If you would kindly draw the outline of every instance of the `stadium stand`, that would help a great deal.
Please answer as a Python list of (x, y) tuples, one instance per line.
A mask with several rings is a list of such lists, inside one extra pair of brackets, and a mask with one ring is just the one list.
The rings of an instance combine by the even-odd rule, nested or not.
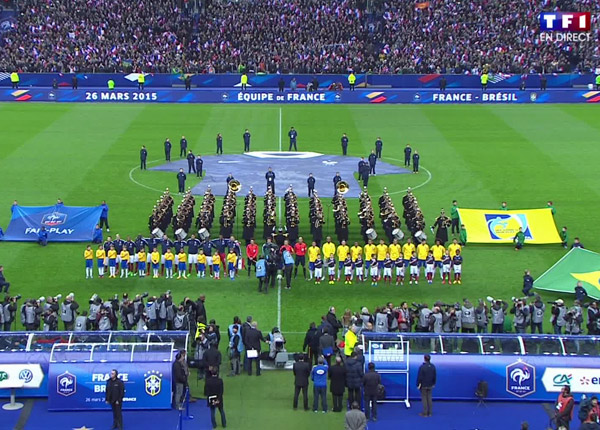
[[(0, 36), (0, 70), (8, 71), (16, 68), (24, 72), (126, 72), (143, 70), (149, 72), (227, 73), (244, 70), (269, 73), (345, 73), (349, 70), (378, 73), (479, 73), (485, 64), (495, 73), (530, 73), (591, 72), (600, 56), (598, 20), (600, 3), (593, 0), (543, 0), (510, 2), (437, 0), (418, 2), (403, 0), (399, 2), (338, 0), (277, 0), (251, 1), (147, 0), (136, 3), (120, 0), (74, 0), (67, 3), (49, 0), (22, 0), (17, 3), (19, 10), (17, 24)], [(592, 40), (582, 43), (548, 43), (539, 41), (538, 15), (541, 10), (592, 11)]]

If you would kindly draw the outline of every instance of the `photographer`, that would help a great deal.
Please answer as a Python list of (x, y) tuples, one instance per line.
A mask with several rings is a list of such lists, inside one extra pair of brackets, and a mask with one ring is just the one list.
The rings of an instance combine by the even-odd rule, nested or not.
[(515, 315), (513, 322), (515, 329), (516, 333), (525, 333), (526, 329), (530, 322), (530, 308), (526, 304), (525, 299), (518, 299), (513, 297), (513, 307), (510, 312)]
[(564, 305), (564, 301), (561, 299), (559, 299), (552, 303), (552, 307), (551, 312), (553, 316), (551, 320), (553, 328), (554, 334), (562, 334), (563, 327), (565, 327), (567, 323), (565, 318), (567, 311)]
[(111, 314), (110, 309), (108, 304), (104, 304), (101, 309), (97, 315), (96, 325), (99, 331), (107, 331), (111, 330), (112, 325)]
[(147, 317), (145, 311), (144, 298), (148, 297), (148, 293), (146, 292), (141, 295), (136, 295), (132, 304), (134, 311), (133, 317), (134, 324), (133, 329), (136, 331), (146, 331), (146, 321)]
[(61, 312), (60, 317), (64, 324), (65, 331), (72, 331), (74, 326), (75, 319), (77, 315), (76, 311), (79, 307), (78, 303), (74, 299), (74, 294), (70, 293), (65, 300), (61, 305)]
[(446, 305), (446, 308), (444, 312), (443, 323), (443, 333), (454, 333), (458, 332), (457, 325), (457, 321), (458, 319), (455, 306), (451, 305)]
[(522, 291), (525, 296), (529, 297), (534, 295), (531, 291), (533, 288), (534, 280), (532, 276), (531, 275), (529, 270), (525, 270), (523, 280), (523, 286)]
[(173, 323), (173, 330), (189, 331), (189, 318), (184, 306), (180, 305), (174, 318)]
[[(432, 312), (429, 317), (429, 331), (437, 334), (441, 334), (443, 329), (444, 319), (444, 315), (441, 311), (440, 307), (434, 305)], [(439, 341), (439, 337), (435, 336), (430, 339), (431, 347), (431, 351), (438, 351)]]
[(98, 315), (101, 309), (102, 305), (102, 301), (97, 294), (93, 294), (89, 301), (89, 305), (87, 327), (88, 331), (94, 330), (98, 330), (98, 326), (97, 323), (98, 319)]
[(410, 332), (412, 324), (412, 317), (407, 302), (403, 302), (398, 310), (398, 327), (400, 332)]
[(491, 315), (492, 319), (492, 333), (504, 333), (504, 324), (506, 313), (508, 307), (508, 303), (502, 300), (493, 300), (493, 304), (490, 310)]
[(132, 301), (128, 299), (128, 296), (124, 293), (124, 297), (120, 307), (121, 321), (123, 330), (130, 330), (133, 328), (135, 321), (134, 315), (135, 311)]
[(44, 317), (43, 331), (47, 332), (48, 331), (58, 331), (58, 317), (57, 312), (58, 306), (55, 308), (52, 307), (47, 309), (44, 313)]
[[(168, 295), (171, 292), (169, 291), (159, 296), (156, 302), (157, 308), (157, 330), (165, 330), (167, 325), (167, 307), (169, 306)], [(171, 303), (172, 306), (172, 300)]]
[(118, 330), (118, 318), (120, 307), (119, 299), (116, 293), (109, 301), (105, 302), (105, 308), (107, 309), (109, 318), (111, 322), (111, 330)]
[(534, 303), (530, 306), (531, 322), (531, 334), (536, 333), (536, 330), (539, 334), (543, 334), (543, 323), (545, 311), (546, 308), (539, 295), (536, 295)]
[(86, 331), (88, 326), (87, 311), (83, 311), (80, 315), (77, 316), (75, 320), (74, 331), (78, 332), (85, 331)]
[(146, 304), (146, 308), (145, 312), (147, 316), (147, 324), (148, 330), (158, 330), (158, 312), (157, 297), (153, 296), (148, 298), (148, 300)]
[(566, 334), (571, 335), (582, 335), (582, 326), (583, 320), (582, 309), (578, 300), (575, 300), (573, 308), (572, 306), (565, 315), (566, 324), (565, 329)]
[(488, 333), (488, 321), (489, 323), (488, 314), (488, 310), (487, 306), (483, 300), (484, 299), (479, 299), (477, 308), (475, 308), (475, 316), (477, 328), (477, 333)]
[(4, 300), (3, 306), (2, 310), (4, 315), (4, 331), (11, 331), (11, 325), (15, 319), (15, 316), (17, 308), (17, 302), (22, 296), (18, 295), (13, 297), (6, 296)]
[(599, 327), (600, 317), (600, 310), (596, 301), (593, 301), (589, 306), (587, 312), (587, 326), (589, 335), (595, 335), (600, 333)]
[(187, 296), (181, 304), (184, 308), (184, 309), (188, 316), (190, 336), (194, 337), (196, 332), (196, 306), (195, 302), (188, 297)]
[(418, 320), (416, 330), (418, 332), (430, 332), (430, 316), (432, 312), (428, 307), (426, 303), (421, 304), (413, 303), (413, 305), (416, 309), (415, 311), (418, 315)]
[(21, 321), (25, 327), (25, 331), (34, 331), (39, 330), (40, 316), (43, 312), (39, 305), (39, 301), (34, 299), (30, 299), (21, 307)]
[(473, 306), (467, 298), (463, 298), (463, 304), (461, 308), (461, 321), (462, 333), (475, 333), (475, 311)]

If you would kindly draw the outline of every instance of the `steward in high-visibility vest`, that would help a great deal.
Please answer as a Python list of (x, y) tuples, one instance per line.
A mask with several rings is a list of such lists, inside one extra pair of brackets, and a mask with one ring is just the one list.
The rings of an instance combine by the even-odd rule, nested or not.
[(241, 77), (241, 86), (242, 90), (246, 90), (247, 85), (248, 81), (248, 77), (247, 74), (243, 73)]
[(599, 90), (600, 88), (600, 74), (596, 76), (595, 81), (596, 86), (596, 90)]
[(487, 88), (488, 79), (489, 77), (487, 72), (486, 72), (482, 74), (480, 79), (481, 81), (482, 90), (485, 91)]
[(348, 81), (350, 89), (350, 91), (353, 91), (355, 87), (356, 77), (353, 72), (351, 72), (348, 77)]
[(144, 89), (145, 79), (145, 75), (142, 73), (141, 72), (138, 76), (138, 88), (139, 90), (143, 90)]
[(15, 71), (11, 73), (10, 77), (13, 89), (18, 89), (20, 79), (19, 76), (18, 72)]
[(115, 88), (115, 84), (114, 80), (110, 79), (109, 79), (107, 83), (108, 87), (109, 90), (113, 90)]

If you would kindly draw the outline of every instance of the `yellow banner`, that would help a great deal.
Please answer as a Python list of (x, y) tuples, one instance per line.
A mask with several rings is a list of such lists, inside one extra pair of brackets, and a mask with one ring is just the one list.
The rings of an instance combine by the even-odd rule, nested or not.
[(467, 232), (468, 242), (473, 243), (511, 243), (520, 227), (525, 235), (525, 244), (539, 244), (562, 243), (550, 208), (525, 210), (513, 210), (509, 211), (459, 208), (460, 219)]

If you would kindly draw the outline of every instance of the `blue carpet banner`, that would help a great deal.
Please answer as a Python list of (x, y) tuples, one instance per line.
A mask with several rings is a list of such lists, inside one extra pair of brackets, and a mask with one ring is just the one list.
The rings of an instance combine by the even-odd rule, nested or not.
[(125, 392), (123, 403), (123, 409), (171, 409), (171, 375), (172, 363), (168, 362), (102, 363), (78, 362), (80, 363), (50, 363), (48, 389), (48, 410), (82, 410), (111, 409), (105, 402), (106, 383), (113, 368), (118, 370), (120, 379), (124, 382)]
[(93, 207), (75, 207), (62, 205), (39, 207), (26, 207), (17, 205), (12, 207), (12, 216), (8, 227), (2, 240), (7, 241), (38, 241), (40, 229), (45, 228), (48, 234), (48, 242), (92, 241), (95, 227), (98, 223), (102, 210), (101, 206)]

